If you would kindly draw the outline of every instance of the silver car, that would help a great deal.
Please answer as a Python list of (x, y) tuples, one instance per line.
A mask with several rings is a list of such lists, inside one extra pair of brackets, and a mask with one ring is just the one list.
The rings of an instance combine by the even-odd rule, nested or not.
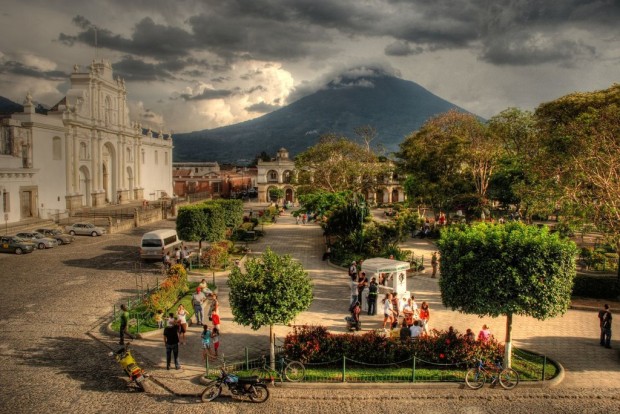
[(105, 234), (105, 229), (96, 226), (91, 223), (75, 223), (66, 227), (66, 232), (72, 235), (89, 235), (94, 237), (99, 236)]
[(15, 236), (25, 240), (30, 241), (36, 245), (38, 249), (43, 249), (57, 247), (58, 243), (56, 239), (47, 237), (41, 233), (35, 232), (21, 232)]
[(71, 235), (63, 233), (61, 230), (52, 228), (43, 228), (35, 230), (47, 237), (57, 239), (59, 245), (69, 244), (73, 242), (75, 238)]

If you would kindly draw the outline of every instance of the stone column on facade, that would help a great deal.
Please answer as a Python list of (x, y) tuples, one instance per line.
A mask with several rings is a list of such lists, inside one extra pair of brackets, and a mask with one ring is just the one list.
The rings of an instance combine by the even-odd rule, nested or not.
[(79, 156), (78, 158), (79, 150), (77, 132), (77, 128), (73, 126), (72, 131), (72, 160), (73, 158), (72, 167), (72, 194), (77, 194), (79, 191), (79, 185), (78, 187), (79, 179)]
[(125, 137), (119, 133), (118, 138), (118, 151), (120, 152), (119, 161), (119, 188), (122, 192), (126, 189), (127, 185), (126, 176), (126, 158)]
[(66, 190), (66, 194), (70, 194), (72, 186), (71, 177), (71, 165), (70, 148), (70, 144), (71, 140), (70, 139), (71, 135), (70, 130), (65, 133), (65, 170)]
[(141, 141), (142, 143), (141, 136), (137, 135), (135, 139), (137, 143), (136, 150), (135, 158), (137, 162), (136, 163), (136, 169), (134, 174), (135, 180), (135, 186), (138, 188), (142, 188), (141, 174), (142, 152)]

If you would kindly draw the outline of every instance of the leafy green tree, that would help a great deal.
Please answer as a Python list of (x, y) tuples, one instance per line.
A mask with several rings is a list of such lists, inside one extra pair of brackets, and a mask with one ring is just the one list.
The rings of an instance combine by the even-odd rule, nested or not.
[(441, 256), (442, 276), (439, 283), (444, 305), (459, 312), (494, 317), (506, 315), (506, 366), (510, 366), (511, 361), (512, 315), (524, 315), (543, 320), (565, 313), (569, 306), (575, 272), (576, 246), (572, 241), (561, 239), (559, 235), (549, 233), (546, 227), (540, 228), (519, 223), (511, 223), (504, 225), (491, 225), (480, 223), (473, 226), (451, 226), (443, 230), (438, 245)]
[(284, 198), (285, 193), (283, 189), (279, 188), (273, 188), (269, 189), (269, 196), (271, 200), (276, 200), (276, 202), (277, 202), (283, 198)]
[(539, 210), (541, 198), (538, 189), (540, 184), (535, 176), (536, 160), (540, 148), (540, 144), (535, 119), (533, 113), (515, 108), (510, 108), (503, 111), (489, 120), (488, 125), (490, 133), (497, 137), (503, 151), (496, 170), (491, 178), (489, 185), (489, 197), (506, 205), (514, 204), (519, 209), (523, 203), (527, 216)]
[(270, 326), (270, 347), (272, 367), (275, 362), (274, 354), (273, 329), (274, 324), (288, 324), (301, 312), (307, 310), (313, 301), (313, 292), (312, 283), (307, 273), (299, 262), (295, 261), (288, 255), (279, 256), (268, 247), (260, 258), (251, 258), (245, 264), (245, 274), (238, 266), (233, 269), (227, 282), (230, 289), (229, 298), (232, 310), (234, 321), (244, 326), (250, 326), (253, 330), (257, 330), (266, 325)]
[(218, 199), (211, 202), (221, 206), (225, 225), (227, 228), (234, 229), (238, 227), (243, 221), (243, 213), (244, 215), (243, 203), (241, 200), (233, 199)]
[[(538, 172), (546, 184), (546, 195), (559, 205), (566, 216), (570, 216), (581, 224), (592, 222), (619, 254), (620, 251), (620, 84), (616, 84), (607, 89), (588, 93), (577, 93), (568, 95), (538, 107), (536, 111), (543, 149), (538, 160)], [(620, 283), (620, 266), (617, 279)]]
[(319, 190), (330, 192), (350, 191), (354, 193), (361, 193), (373, 189), (376, 185), (376, 178), (380, 175), (389, 171), (391, 167), (389, 163), (380, 161), (369, 147), (363, 146), (346, 138), (335, 135), (326, 135), (321, 137), (318, 143), (296, 157), (295, 166), (298, 173), (298, 190), (300, 194), (312, 193)]
[(200, 242), (199, 249), (202, 250), (202, 241), (216, 242), (224, 239), (226, 232), (226, 226), (223, 209), (221, 205), (210, 201), (194, 205), (180, 207), (177, 217), (176, 224), (178, 235), (183, 240)]
[(326, 215), (331, 211), (345, 205), (352, 196), (351, 192), (337, 192), (333, 193), (320, 190), (315, 192), (299, 195), (299, 201), (301, 206), (300, 210), (307, 213), (312, 212), (316, 213), (320, 216)]
[(429, 205), (433, 208), (445, 209), (451, 205), (456, 195), (475, 191), (474, 181), (466, 162), (467, 158), (468, 138), (465, 129), (478, 121), (469, 115), (455, 111), (450, 111), (430, 119), (417, 131), (407, 137), (400, 145), (400, 150), (397, 154), (400, 169), (406, 173), (405, 190), (410, 200)]
[(179, 236), (182, 240), (189, 241), (201, 241), (205, 239), (205, 235), (207, 232), (207, 224), (205, 215), (199, 205), (189, 205), (180, 207), (177, 214), (176, 225), (176, 229)]

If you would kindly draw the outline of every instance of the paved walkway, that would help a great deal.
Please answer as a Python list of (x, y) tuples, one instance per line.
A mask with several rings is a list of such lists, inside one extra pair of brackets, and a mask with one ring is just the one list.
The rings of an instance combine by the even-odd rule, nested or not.
[[(619, 349), (608, 350), (598, 345), (599, 326), (596, 311), (569, 310), (564, 316), (545, 321), (539, 321), (528, 317), (516, 316), (513, 322), (513, 334), (514, 346), (538, 352), (560, 362), (566, 368), (566, 376), (560, 387), (598, 388), (603, 387), (618, 387), (620, 380)], [(350, 293), (346, 271), (331, 266), (321, 260), (324, 249), (322, 230), (317, 224), (297, 225), (292, 215), (284, 214), (275, 225), (265, 227), (266, 237), (250, 245), (253, 255), (259, 255), (268, 247), (279, 254), (290, 254), (304, 266), (314, 283), (314, 300), (309, 310), (299, 315), (293, 324), (320, 324), (335, 332), (344, 332)], [(505, 318), (481, 318), (448, 310), (442, 305), (437, 279), (430, 279), (430, 265), (426, 272), (408, 279), (408, 289), (414, 293), (418, 302), (427, 301), (431, 309), (430, 328), (447, 329), (449, 325), (462, 332), (469, 327), (477, 333), (483, 323), (488, 324), (496, 337), (504, 339), (505, 333)], [(159, 378), (173, 388), (181, 382), (195, 377), (205, 370), (201, 358), (199, 327), (190, 327), (187, 336), (187, 344), (180, 347), (180, 358), (184, 369), (178, 372), (165, 370), (165, 354), (162, 337), (158, 334), (134, 343), (139, 354), (147, 358), (154, 366), (149, 368)], [(267, 352), (269, 340), (268, 327), (255, 331), (232, 322), (225, 276), (216, 276), (221, 306), (222, 331), (220, 351), (228, 361), (244, 359), (244, 347), (252, 354)], [(425, 255), (425, 263), (430, 264), (430, 257), (435, 248), (431, 241), (409, 238), (401, 247), (414, 250), (415, 255)], [(381, 328), (382, 316), (370, 317), (362, 315), (363, 330)], [(276, 326), (275, 331), (278, 338), (283, 339), (290, 327)], [(613, 330), (619, 323), (617, 318)]]

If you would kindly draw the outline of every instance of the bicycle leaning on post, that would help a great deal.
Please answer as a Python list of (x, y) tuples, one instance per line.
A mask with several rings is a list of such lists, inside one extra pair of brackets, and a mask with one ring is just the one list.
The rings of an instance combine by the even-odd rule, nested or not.
[(489, 376), (492, 385), (496, 385), (498, 381), (504, 389), (513, 389), (519, 382), (519, 374), (511, 368), (503, 368), (501, 359), (497, 359), (494, 364), (485, 364), (483, 360), (478, 360), (476, 367), (469, 369), (466, 374), (465, 378), (465, 382), (468, 387), (472, 389), (481, 389)]
[(292, 382), (297, 382), (302, 381), (305, 377), (305, 366), (299, 361), (291, 361), (286, 363), (284, 356), (280, 356), (276, 362), (276, 370), (271, 370), (267, 362), (266, 355), (261, 355), (261, 365), (251, 371), (251, 376), (258, 376), (263, 382), (275, 385), (278, 378), (281, 383), (285, 380)]

